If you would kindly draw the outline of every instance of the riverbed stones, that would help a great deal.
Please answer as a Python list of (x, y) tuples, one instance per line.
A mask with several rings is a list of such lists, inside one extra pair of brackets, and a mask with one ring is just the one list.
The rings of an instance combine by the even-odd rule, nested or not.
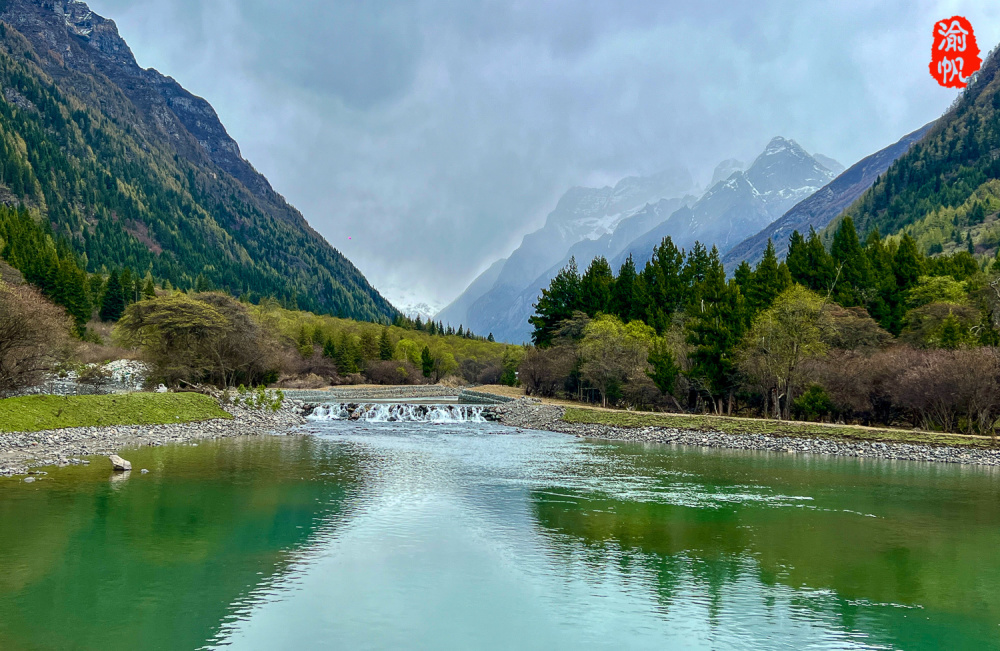
[(520, 400), (490, 409), (493, 416), (502, 424), (513, 427), (567, 433), (578, 437), (644, 443), (672, 444), (711, 448), (722, 448), (783, 454), (818, 454), (893, 460), (937, 462), (1000, 466), (1000, 450), (984, 448), (969, 449), (957, 447), (923, 445), (919, 444), (840, 440), (755, 434), (732, 434), (653, 427), (629, 428), (592, 424), (568, 423), (562, 420), (565, 410), (559, 406), (535, 404)]
[(246, 409), (232, 405), (224, 407), (234, 417), (230, 420), (219, 420), (191, 423), (145, 426), (86, 427), (50, 431), (0, 434), (0, 477), (27, 474), (31, 468), (59, 465), (61, 459), (66, 465), (89, 464), (88, 456), (107, 456), (127, 448), (164, 445), (198, 440), (288, 433), (291, 428), (305, 423), (301, 404), (287, 404), (276, 412)]
[(132, 463), (115, 454), (113, 454), (108, 457), (112, 464), (113, 470), (117, 472), (121, 472), (132, 471)]

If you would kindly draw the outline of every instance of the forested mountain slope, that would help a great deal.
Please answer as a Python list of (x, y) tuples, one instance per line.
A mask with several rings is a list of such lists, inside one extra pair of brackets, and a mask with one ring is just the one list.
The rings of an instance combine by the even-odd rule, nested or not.
[(84, 3), (61, 0), (0, 0), (0, 203), (26, 205), (36, 217), (49, 223), (55, 236), (71, 243), (89, 272), (129, 267), (140, 276), (147, 272), (180, 288), (192, 287), (199, 276), (210, 285), (253, 300), (270, 295), (305, 309), (365, 320), (391, 320), (397, 312), (344, 256), (332, 247), (245, 161), (210, 105), (153, 69), (141, 69), (112, 21), (96, 16)]
[[(1000, 241), (1000, 224), (995, 223), (1000, 206), (1000, 110), (1000, 62), (994, 50), (962, 95), (924, 138), (891, 166), (857, 202), (846, 211), (862, 234), (877, 230), (884, 236), (904, 232), (914, 238), (925, 253), (947, 252), (964, 248), (982, 258), (994, 255)], [(827, 227), (827, 237), (831, 237), (838, 221)]]
[[(861, 196), (889, 166), (925, 135), (933, 127), (931, 123), (905, 136), (895, 143), (863, 159), (838, 175), (835, 179), (821, 189), (799, 203), (758, 233), (748, 238), (729, 251), (723, 258), (723, 262), (730, 272), (744, 260), (755, 266), (763, 257), (769, 241), (773, 242), (779, 259), (783, 259), (787, 251), (789, 237), (796, 229), (801, 233), (808, 233), (810, 228), (822, 230), (843, 210)], [(813, 155), (817, 160), (830, 161), (825, 156)]]

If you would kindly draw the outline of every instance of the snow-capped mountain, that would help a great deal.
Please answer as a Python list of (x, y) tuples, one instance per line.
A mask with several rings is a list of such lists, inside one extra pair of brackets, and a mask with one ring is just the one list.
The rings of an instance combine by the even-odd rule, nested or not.
[[(478, 333), (492, 332), (497, 339), (517, 343), (530, 340), (529, 318), (540, 293), (572, 256), (582, 272), (596, 256), (604, 255), (616, 269), (631, 254), (640, 268), (665, 236), (671, 236), (679, 247), (689, 248), (695, 241), (718, 246), (722, 253), (780, 217), (785, 211), (831, 181), (836, 174), (792, 140), (775, 137), (747, 169), (739, 160), (722, 161), (714, 172), (715, 183), (697, 200), (692, 196), (683, 197), (676, 182), (673, 195), (665, 191), (667, 185), (657, 177), (624, 179), (613, 188), (574, 188), (564, 195), (541, 229), (525, 237), (520, 247), (507, 259), (497, 263), (479, 277), (461, 297), (437, 316), (441, 320), (468, 324)], [(831, 159), (826, 159), (830, 165), (841, 167)]]
[(640, 268), (651, 256), (653, 249), (668, 235), (678, 247), (689, 248), (697, 240), (709, 247), (716, 245), (722, 254), (749, 236), (760, 231), (792, 207), (830, 182), (836, 175), (792, 140), (775, 136), (746, 171), (735, 172), (726, 179), (715, 184), (692, 206), (679, 209), (653, 228), (628, 244), (612, 261), (613, 266), (620, 265), (630, 254)]
[(612, 187), (594, 188), (574, 187), (563, 195), (541, 229), (525, 236), (520, 246), (506, 259), (481, 274), (460, 297), (437, 315), (435, 319), (448, 323), (464, 323), (476, 332), (489, 333), (494, 321), (490, 316), (504, 312), (509, 302), (544, 272), (564, 257), (569, 248), (581, 241), (598, 239), (613, 232), (617, 227), (648, 203), (683, 195), (694, 190), (694, 183), (688, 170), (677, 169), (646, 177), (627, 177)]
[[(733, 247), (723, 258), (723, 263), (731, 271), (745, 260), (753, 266), (763, 257), (768, 239), (772, 240), (779, 258), (783, 258), (787, 251), (790, 236), (795, 229), (805, 236), (811, 227), (820, 231), (867, 190), (895, 161), (923, 138), (935, 123), (933, 122), (905, 136), (897, 142), (863, 159), (845, 171), (841, 171), (833, 181), (794, 206), (767, 227)], [(814, 158), (833, 171), (843, 169), (840, 164), (816, 153)]]

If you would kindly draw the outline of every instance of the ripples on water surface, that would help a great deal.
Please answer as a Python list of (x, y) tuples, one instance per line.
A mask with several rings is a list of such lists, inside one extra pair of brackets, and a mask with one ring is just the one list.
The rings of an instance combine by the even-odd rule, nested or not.
[(0, 482), (0, 649), (124, 648), (351, 649), (1000, 649), (1000, 482), (994, 472), (980, 468), (588, 442), (550, 433), (520, 432), (490, 424), (444, 424), (325, 421), (308, 424), (311, 436), (215, 442), (134, 452), (128, 458), (153, 472), (110, 483), (107, 469), (60, 469), (34, 484)]

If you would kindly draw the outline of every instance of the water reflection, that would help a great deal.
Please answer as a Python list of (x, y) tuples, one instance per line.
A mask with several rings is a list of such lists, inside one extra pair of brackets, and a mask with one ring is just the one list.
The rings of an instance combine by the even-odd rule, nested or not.
[(247, 594), (273, 576), (281, 574), (291, 561), (290, 551), (302, 546), (321, 528), (345, 516), (345, 508), (362, 474), (356, 457), (325, 454), (319, 441), (307, 438), (275, 438), (202, 443), (199, 447), (182, 446), (134, 451), (128, 458), (152, 471), (147, 475), (118, 473), (109, 483), (107, 468), (99, 465), (55, 470), (27, 489), (11, 481), (0, 485), (0, 649), (197, 648), (213, 637)]
[(509, 430), (488, 424), (420, 424), (328, 422), (309, 425), (312, 436), (223, 442), (136, 452), (129, 459), (152, 472), (111, 485), (104, 470), (64, 468), (32, 485), (0, 484), (0, 649), (107, 648), (109, 640), (128, 640), (136, 648), (330, 649), (983, 649), (1000, 648), (1000, 563), (993, 553), (1000, 541), (1000, 478), (992, 471), (965, 467), (588, 442), (553, 434)]

